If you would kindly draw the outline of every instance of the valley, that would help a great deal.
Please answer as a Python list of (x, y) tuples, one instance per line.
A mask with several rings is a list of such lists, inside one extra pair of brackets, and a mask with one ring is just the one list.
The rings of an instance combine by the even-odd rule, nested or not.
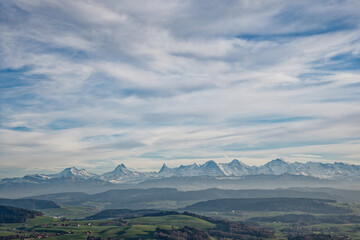
[[(2, 201), (9, 204), (36, 207), (41, 214), (29, 215), (24, 222), (0, 223), (0, 239), (16, 239), (35, 238), (58, 239), (185, 239), (190, 236), (194, 239), (265, 239), (303, 239), (298, 236), (310, 239), (360, 239), (360, 205), (356, 203), (346, 203), (328, 199), (289, 197), (273, 197), (281, 193), (302, 193), (294, 190), (230, 190), (212, 189), (197, 191), (182, 192), (175, 189), (140, 189), (114, 190), (92, 195), (81, 193), (62, 193), (31, 197), (12, 201), (4, 199)], [(319, 194), (324, 192), (317, 192), (313, 189), (303, 189), (303, 193)], [(342, 190), (332, 189), (326, 189), (328, 196)], [(265, 193), (275, 195), (267, 198), (253, 197)], [(210, 198), (206, 193), (212, 193), (212, 200), (204, 200)], [(226, 195), (234, 198), (219, 198)], [(46, 206), (55, 206), (51, 208), (42, 208)]]

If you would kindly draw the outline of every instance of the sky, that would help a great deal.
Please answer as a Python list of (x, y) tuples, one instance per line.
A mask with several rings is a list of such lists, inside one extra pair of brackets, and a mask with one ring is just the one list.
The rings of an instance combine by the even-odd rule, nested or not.
[(306, 0), (302, 1), (254, 0), (235, 1), (227, 0), (210, 1), (173, 0), (131, 1), (15, 0), (0, 2), (0, 178), (43, 172), (52, 173), (70, 166), (85, 168), (91, 172), (100, 173), (111, 170), (120, 163), (138, 171), (158, 170), (164, 162), (170, 167), (207, 161), (228, 162), (235, 158), (249, 165), (260, 165), (278, 157), (290, 162), (341, 162), (360, 165), (360, 1), (320, 1)]

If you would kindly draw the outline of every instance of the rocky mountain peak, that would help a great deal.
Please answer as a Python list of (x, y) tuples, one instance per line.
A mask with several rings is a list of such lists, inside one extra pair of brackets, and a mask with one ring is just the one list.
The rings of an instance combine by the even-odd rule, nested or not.
[(120, 171), (127, 170), (126, 166), (122, 163), (121, 164), (117, 166), (114, 170), (115, 171)]
[(159, 173), (161, 173), (167, 170), (168, 169), (170, 168), (164, 163), (159, 171)]

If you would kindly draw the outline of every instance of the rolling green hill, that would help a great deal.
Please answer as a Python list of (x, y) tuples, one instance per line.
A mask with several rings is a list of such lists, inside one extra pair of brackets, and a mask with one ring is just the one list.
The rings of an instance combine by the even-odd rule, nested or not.
[(49, 200), (28, 199), (10, 199), (0, 198), (0, 205), (9, 206), (27, 209), (34, 210), (38, 210), (52, 208), (60, 208), (60, 206), (53, 201)]
[(126, 219), (114, 218), (99, 220), (61, 220), (43, 216), (27, 220), (25, 224), (2, 224), (0, 227), (0, 236), (7, 236), (10, 238), (36, 238), (61, 239), (92, 239), (96, 240), (111, 239), (187, 239), (208, 240), (221, 237), (222, 240), (225, 236), (228, 239), (245, 239), (254, 240), (260, 238), (264, 239), (273, 237), (273, 233), (269, 231), (253, 227), (246, 224), (223, 220), (215, 219), (194, 214), (189, 213), (167, 212), (152, 215)]
[(360, 191), (349, 191), (345, 192), (337, 189), (301, 189), (297, 190), (293, 189), (281, 189), (269, 190), (259, 189), (237, 190), (213, 189), (209, 189), (197, 191), (181, 191), (169, 188), (153, 188), (151, 189), (125, 189), (111, 190), (95, 194), (75, 193), (62, 193), (34, 196), (30, 198), (37, 199), (50, 200), (62, 205), (71, 205), (94, 206), (99, 209), (98, 206), (103, 206), (104, 208), (113, 209), (125, 208), (132, 209), (176, 209), (184, 207), (197, 202), (225, 198), (278, 198), (282, 197), (289, 198), (305, 198), (328, 199), (350, 203), (360, 201)]
[(107, 209), (100, 212), (86, 218), (86, 219), (91, 220), (97, 220), (111, 218), (130, 218), (141, 217), (145, 215), (157, 213), (161, 212), (163, 211), (148, 209), (137, 210), (125, 209)]
[(296, 211), (312, 213), (331, 213), (335, 214), (348, 213), (352, 211), (347, 208), (333, 205), (337, 202), (333, 200), (316, 199), (302, 198), (245, 198), (241, 199), (233, 198), (229, 198), (227, 199), (219, 199), (200, 202), (185, 207), (185, 210), (191, 211), (202, 212), (220, 212), (243, 211), (276, 211), (285, 212)]

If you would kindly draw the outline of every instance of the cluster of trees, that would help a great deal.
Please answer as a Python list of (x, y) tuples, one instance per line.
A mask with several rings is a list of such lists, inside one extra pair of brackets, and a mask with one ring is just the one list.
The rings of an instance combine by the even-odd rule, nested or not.
[(308, 214), (288, 214), (284, 215), (269, 217), (256, 217), (249, 219), (250, 221), (261, 222), (277, 222), (292, 223), (302, 225), (311, 225), (323, 223), (343, 224), (352, 223), (360, 223), (360, 216), (358, 215), (334, 215), (316, 216)]
[(105, 238), (92, 236), (88, 236), (87, 239), (88, 240), (108, 240)]
[(0, 236), (0, 240), (18, 239), (38, 239), (47, 238), (55, 236), (60, 236), (65, 234), (63, 233), (33, 233), (25, 235), (23, 234), (17, 234), (5, 236)]
[(106, 209), (94, 215), (90, 216), (85, 219), (90, 220), (95, 220), (111, 218), (132, 218), (141, 217), (145, 215), (153, 214), (155, 213), (162, 212), (164, 211), (149, 209), (134, 210), (128, 209)]
[(234, 222), (230, 222), (226, 225), (224, 230), (216, 229), (212, 229), (207, 232), (212, 236), (217, 238), (218, 239), (246, 239), (251, 240), (267, 238), (273, 238), (274, 234), (271, 232), (259, 229), (255, 229), (243, 224)]
[(212, 236), (219, 238), (246, 239), (269, 238), (275, 237), (274, 236), (273, 232), (251, 226), (242, 222), (238, 222), (230, 221), (222, 219), (216, 219), (209, 217), (203, 216), (188, 212), (184, 212), (183, 214), (201, 219), (215, 224), (218, 226), (217, 228), (208, 230), (208, 233)]
[(0, 240), (4, 240), (17, 239), (24, 239), (27, 237), (24, 235), (16, 234), (16, 235), (0, 236)]
[(360, 223), (360, 216), (358, 215), (331, 215), (327, 216), (319, 217), (322, 222), (325, 223), (341, 224), (354, 223)]
[(157, 212), (156, 212), (148, 214), (143, 215), (143, 217), (153, 217), (162, 216), (173, 215), (177, 215), (182, 214), (176, 211), (159, 211)]
[(182, 214), (182, 213), (175, 211), (158, 210), (152, 209), (142, 209), (138, 210), (124, 209), (106, 209), (94, 215), (90, 216), (85, 219), (90, 220), (95, 220), (111, 218), (131, 218), (144, 217), (151, 216), (153, 217), (158, 216), (177, 215)]
[(0, 206), (0, 223), (21, 223), (25, 222), (28, 218), (33, 218), (37, 216), (41, 216), (44, 214), (38, 211), (30, 210), (29, 210), (18, 208), (7, 206)]
[(124, 238), (114, 237), (105, 237), (107, 238), (93, 236), (89, 236), (85, 239), (90, 240), (124, 240)]
[(177, 229), (173, 229), (169, 230), (157, 228), (155, 232), (154, 233), (154, 237), (155, 239), (166, 240), (209, 240), (211, 239), (210, 235), (206, 232), (205, 231), (194, 228), (193, 227), (185, 226), (185, 227)]
[(325, 234), (308, 234), (306, 235), (294, 236), (290, 236), (289, 235), (288, 240), (346, 240), (350, 238), (345, 237), (341, 237)]
[(316, 216), (308, 214), (287, 214), (283, 215), (267, 217), (254, 217), (250, 219), (249, 220), (249, 221), (260, 222), (280, 222), (297, 224), (304, 225), (308, 225), (319, 224), (322, 222)]

